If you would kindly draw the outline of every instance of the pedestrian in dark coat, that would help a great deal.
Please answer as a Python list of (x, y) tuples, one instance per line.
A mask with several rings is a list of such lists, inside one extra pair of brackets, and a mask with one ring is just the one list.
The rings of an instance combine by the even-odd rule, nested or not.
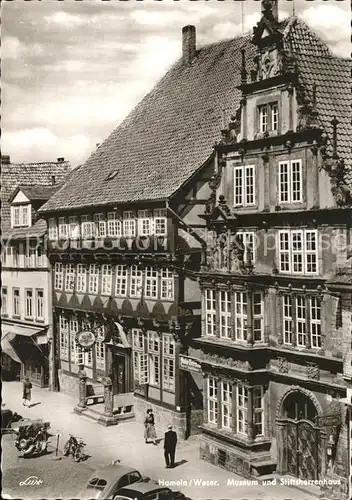
[(24, 377), (23, 386), (23, 403), (22, 401), (23, 406), (30, 406), (31, 396), (32, 385), (28, 377)]
[(148, 443), (150, 439), (153, 443), (155, 445), (157, 444), (156, 439), (157, 437), (155, 429), (155, 423), (154, 416), (151, 408), (147, 410), (147, 415), (144, 421), (145, 431), (144, 433), (145, 443)]
[(170, 423), (168, 426), (168, 430), (169, 431), (165, 432), (164, 439), (164, 455), (166, 464), (166, 468), (173, 468), (175, 464), (175, 453), (177, 441), (177, 436), (176, 432), (172, 430), (172, 426)]

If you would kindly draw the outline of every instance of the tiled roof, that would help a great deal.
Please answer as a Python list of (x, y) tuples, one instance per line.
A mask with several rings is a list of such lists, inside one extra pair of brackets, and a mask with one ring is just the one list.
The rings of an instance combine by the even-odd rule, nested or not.
[[(212, 146), (220, 137), (222, 111), (226, 110), (226, 120), (238, 109), (241, 94), (236, 87), (240, 84), (241, 48), (246, 50), (247, 72), (251, 70), (256, 49), (251, 40), (251, 34), (206, 46), (197, 51), (197, 57), (190, 66), (182, 64), (182, 59), (176, 63), (153, 89), (87, 160), (85, 164), (72, 175), (70, 182), (60, 190), (42, 207), (41, 211), (70, 210), (91, 206), (163, 199), (170, 197), (205, 163), (213, 151)], [(281, 23), (280, 29), (284, 34), (284, 46), (295, 54), (313, 53), (318, 57), (331, 58), (331, 53), (325, 44), (301, 21), (296, 18), (290, 18)], [(107, 180), (109, 173), (118, 172), (111, 180)]]
[(10, 223), (10, 207), (9, 200), (15, 189), (20, 185), (31, 186), (52, 186), (53, 176), (55, 177), (55, 182), (60, 185), (64, 180), (69, 171), (70, 167), (69, 162), (62, 162), (25, 163), (1, 163), (1, 225), (3, 226)]
[(12, 200), (19, 190), (24, 193), (27, 198), (31, 201), (47, 201), (62, 185), (55, 184), (50, 186), (40, 186), (36, 185), (34, 186), (30, 186), (22, 185), (18, 186), (10, 198)]
[(47, 225), (46, 221), (43, 219), (39, 219), (33, 226), (26, 228), (10, 228), (8, 224), (2, 229), (2, 233), (1, 235), (2, 239), (6, 239), (10, 238), (13, 240), (17, 240), (34, 237), (38, 237), (42, 236), (46, 233)]

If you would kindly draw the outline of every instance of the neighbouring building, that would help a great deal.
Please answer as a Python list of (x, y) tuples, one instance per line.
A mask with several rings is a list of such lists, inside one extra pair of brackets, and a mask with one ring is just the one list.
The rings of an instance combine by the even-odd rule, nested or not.
[[(219, 61), (212, 68), (220, 82), (230, 78), (234, 89), (229, 126), (224, 124), (219, 142), (214, 145), (216, 169), (209, 185), (213, 191), (201, 219), (207, 223), (207, 258), (199, 273), (202, 301), (201, 337), (193, 340), (187, 352), (191, 370), (201, 370), (204, 380), (204, 419), (199, 452), (203, 459), (242, 475), (260, 475), (274, 472), (304, 480), (330, 480), (321, 486), (326, 498), (347, 498), (348, 458), (348, 422), (344, 400), (351, 385), (351, 243), (352, 185), (350, 61), (333, 56), (325, 44), (301, 21), (295, 17), (278, 22), (277, 1), (262, 2), (262, 16), (251, 37), (242, 37), (236, 69), (230, 61), (222, 67)], [(230, 53), (235, 41), (220, 43), (223, 58)]]
[(18, 379), (28, 375), (33, 384), (43, 387), (50, 387), (52, 374), (49, 369), (53, 366), (50, 361), (52, 334), (51, 278), (50, 267), (46, 251), (46, 222), (38, 216), (38, 210), (60, 186), (69, 172), (69, 163), (60, 157), (56, 162), (30, 163), (10, 163), (10, 156), (1, 156), (1, 211), (2, 247), (1, 262), (2, 266), (1, 285), (1, 346), (2, 350), (1, 357), (2, 375), (3, 379)]

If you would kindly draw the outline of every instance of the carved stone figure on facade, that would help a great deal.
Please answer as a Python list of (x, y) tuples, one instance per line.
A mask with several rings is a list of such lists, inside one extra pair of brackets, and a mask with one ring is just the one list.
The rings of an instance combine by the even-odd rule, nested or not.
[(281, 74), (282, 72), (282, 60), (280, 55), (277, 49), (269, 50), (261, 54), (260, 60), (259, 71), (259, 75), (261, 80), (271, 78)]

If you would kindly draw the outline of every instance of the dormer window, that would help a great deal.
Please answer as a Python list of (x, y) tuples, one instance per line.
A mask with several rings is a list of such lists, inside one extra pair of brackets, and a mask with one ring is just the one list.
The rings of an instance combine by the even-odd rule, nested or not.
[(258, 124), (259, 132), (262, 133), (273, 131), (278, 131), (279, 127), (279, 111), (277, 102), (273, 102), (273, 103), (262, 105), (258, 107), (258, 116), (259, 122)]
[(30, 210), (31, 206), (28, 204), (24, 205), (18, 205), (12, 206), (12, 227), (29, 227), (30, 225)]

